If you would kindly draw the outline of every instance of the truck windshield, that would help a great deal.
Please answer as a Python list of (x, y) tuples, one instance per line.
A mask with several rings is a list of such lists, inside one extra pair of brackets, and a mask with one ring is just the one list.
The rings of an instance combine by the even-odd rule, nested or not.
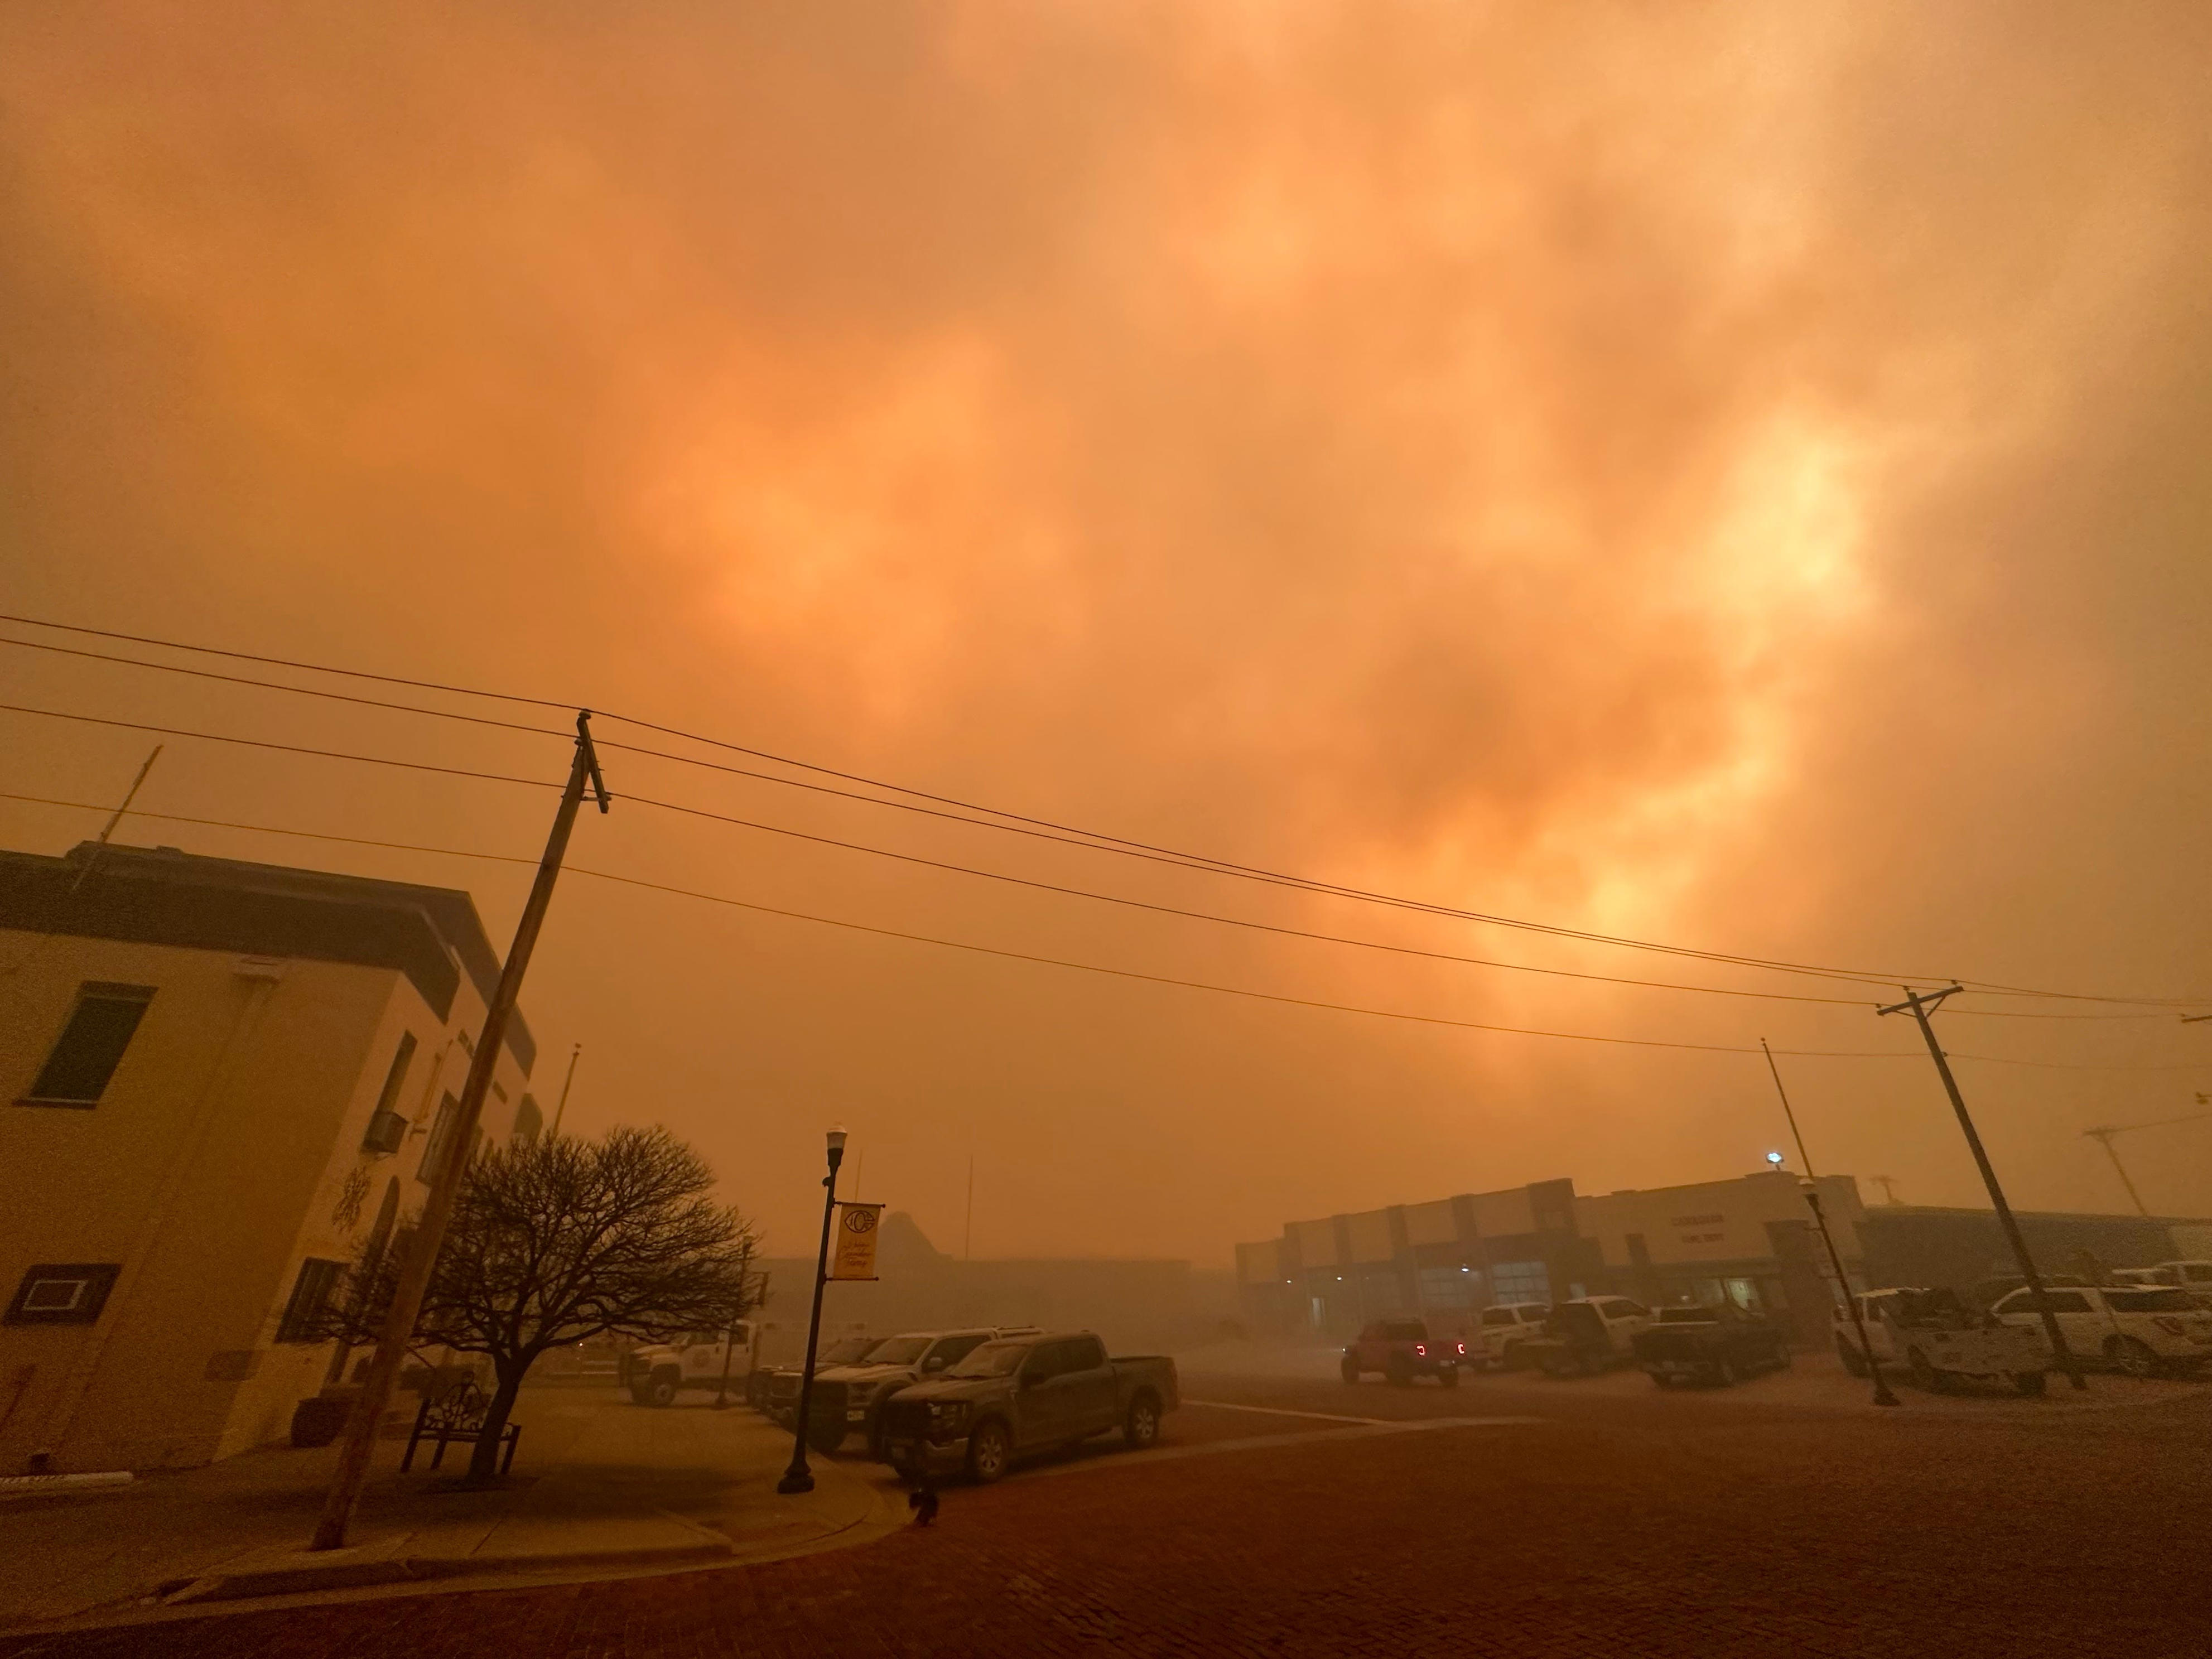
[(870, 1352), (867, 1357), (869, 1363), (879, 1364), (910, 1364), (919, 1360), (928, 1348), (933, 1339), (927, 1335), (896, 1337), (884, 1341)]
[(880, 1339), (868, 1336), (853, 1336), (839, 1340), (820, 1356), (817, 1364), (849, 1364), (861, 1360), (880, 1344)]
[(951, 1378), (990, 1378), (1011, 1376), (1018, 1367), (1031, 1345), (1018, 1342), (988, 1342), (976, 1348), (947, 1370), (944, 1376)]

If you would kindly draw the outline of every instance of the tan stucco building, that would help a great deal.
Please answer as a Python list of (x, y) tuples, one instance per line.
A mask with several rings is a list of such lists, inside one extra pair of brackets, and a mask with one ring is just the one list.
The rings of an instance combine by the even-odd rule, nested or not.
[[(458, 891), (149, 849), (84, 844), (61, 859), (0, 851), (0, 1474), (198, 1465), (284, 1436), (296, 1403), (331, 1382), (339, 1355), (304, 1329), (358, 1251), (384, 1246), (428, 1194), (422, 1177), (453, 1115), (499, 965), (471, 900)], [(538, 1132), (538, 1108), (526, 1091), (534, 1043), (520, 1016), (510, 1023), (482, 1128), (493, 1139)]]

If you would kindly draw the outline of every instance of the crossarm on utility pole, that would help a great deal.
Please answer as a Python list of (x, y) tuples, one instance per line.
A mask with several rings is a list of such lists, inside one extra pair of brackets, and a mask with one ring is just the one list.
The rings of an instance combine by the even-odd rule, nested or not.
[(580, 711), (572, 768), (537, 875), (484, 1018), (448, 1141), (431, 1176), (430, 1193), (410, 1247), (376, 1349), (349, 1419), (336, 1473), (311, 1544), (313, 1550), (342, 1548), (368, 1470), (377, 1430), (416, 1324), (430, 1278), (469, 1161), (505, 1033), (544, 922), (587, 781), (593, 786), (602, 813), (610, 799), (600, 780), (586, 711)]

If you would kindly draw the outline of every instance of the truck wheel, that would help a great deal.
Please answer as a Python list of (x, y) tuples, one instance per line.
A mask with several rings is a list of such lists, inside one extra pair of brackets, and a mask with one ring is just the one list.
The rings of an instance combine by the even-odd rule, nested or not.
[(847, 1426), (842, 1419), (834, 1422), (820, 1419), (810, 1425), (807, 1439), (809, 1446), (817, 1452), (826, 1455), (837, 1450), (847, 1438)]
[(2107, 1356), (2120, 1370), (2133, 1377), (2147, 1378), (2154, 1376), (2160, 1366), (2154, 1352), (2138, 1339), (2129, 1337), (2114, 1338), (2106, 1346)]
[(1437, 1379), (1442, 1387), (1447, 1389), (1455, 1389), (1459, 1382), (1459, 1370), (1457, 1365), (1447, 1364), (1438, 1371)]
[(1123, 1437), (1127, 1449), (1142, 1451), (1157, 1443), (1160, 1431), (1160, 1413), (1158, 1401), (1149, 1393), (1140, 1393), (1131, 1402), (1123, 1426)]
[(1662, 1389), (1671, 1389), (1674, 1385), (1676, 1380), (1673, 1375), (1664, 1372), (1650, 1372), (1655, 1386)]
[(1946, 1391), (1942, 1374), (1937, 1371), (1921, 1350), (1916, 1347), (1909, 1350), (1906, 1357), (1908, 1368), (1916, 1385), (1928, 1391), (1939, 1393)]
[(1715, 1380), (1720, 1387), (1731, 1387), (1735, 1385), (1740, 1379), (1740, 1373), (1734, 1361), (1730, 1358), (1723, 1357), (1718, 1361), (1714, 1369)]
[(1524, 1342), (1508, 1342), (1504, 1347), (1501, 1357), (1501, 1367), (1509, 1372), (1524, 1370), (1528, 1365)]
[(1005, 1424), (991, 1419), (976, 1426), (970, 1437), (966, 1462), (968, 1474), (978, 1484), (994, 1483), (1006, 1474), (1011, 1457), (1011, 1441)]
[(1848, 1374), (1855, 1377), (1864, 1378), (1869, 1375), (1869, 1367), (1856, 1345), (1839, 1335), (1836, 1338), (1835, 1344), (1838, 1358)]
[(1392, 1386), (1409, 1387), (1413, 1380), (1411, 1367), (1402, 1358), (1394, 1355), (1386, 1363), (1385, 1373), (1388, 1382)]
[(666, 1407), (673, 1405), (678, 1396), (680, 1374), (673, 1372), (659, 1372), (653, 1375), (647, 1384), (643, 1397), (643, 1403), (657, 1407)]
[(1790, 1369), (1794, 1363), (1794, 1350), (1785, 1343), (1777, 1348), (1773, 1364), (1776, 1370), (1785, 1370)]
[(2046, 1376), (2042, 1371), (2015, 1373), (2012, 1379), (2016, 1390), (2021, 1395), (2032, 1397), (2043, 1395), (2046, 1389)]
[(1360, 1380), (1361, 1371), (1357, 1361), (1350, 1356), (1346, 1356), (1340, 1365), (1340, 1376), (1346, 1383), (1356, 1383)]

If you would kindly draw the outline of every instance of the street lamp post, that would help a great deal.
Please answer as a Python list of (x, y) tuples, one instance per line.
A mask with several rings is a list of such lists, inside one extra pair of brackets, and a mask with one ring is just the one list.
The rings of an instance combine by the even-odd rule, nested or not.
[(848, 1133), (840, 1126), (829, 1130), (826, 1136), (828, 1171), (823, 1182), (825, 1191), (825, 1206), (806, 1347), (794, 1431), (794, 1449), (791, 1462), (777, 1486), (778, 1492), (787, 1495), (811, 1492), (815, 1483), (806, 1460), (806, 1437), (811, 1424), (811, 1395), (815, 1370), (819, 1327), (835, 1205), (835, 1187)]
[[(1898, 1407), (1901, 1402), (1887, 1385), (1869, 1340), (1862, 1304), (1853, 1291), (1820, 1200), (1815, 1176), (1771, 1051), (1763, 1037), (1760, 1043), (1806, 1172), (1800, 1184), (1826, 1249), (1845, 1310), (1851, 1321), (1873, 1382), (1873, 1401), (1878, 1407)], [(1778, 1170), (1782, 1161), (1778, 1153), (1769, 1153), (1769, 1160)]]

